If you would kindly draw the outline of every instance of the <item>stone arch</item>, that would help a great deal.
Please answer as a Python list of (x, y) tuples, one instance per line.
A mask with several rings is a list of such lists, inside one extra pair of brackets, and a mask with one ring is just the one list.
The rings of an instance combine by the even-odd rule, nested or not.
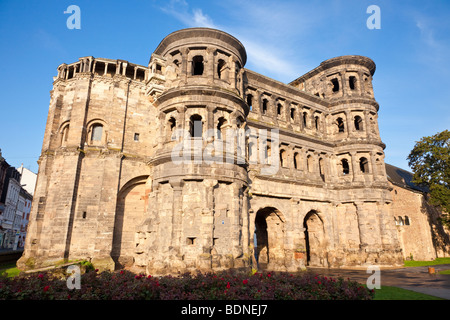
[(133, 265), (136, 245), (136, 233), (139, 226), (144, 220), (147, 206), (147, 195), (149, 191), (147, 185), (148, 176), (140, 176), (132, 179), (125, 184), (118, 193), (113, 233), (113, 240), (111, 254), (117, 268), (129, 267)]
[(318, 211), (314, 210), (310, 210), (306, 215), (304, 219), (303, 224), (305, 231), (306, 262), (307, 266), (318, 267), (326, 267), (328, 266), (326, 250), (325, 232), (323, 220), (320, 216)]
[(265, 207), (258, 210), (255, 217), (255, 241), (256, 239), (255, 248), (256, 248), (255, 257), (259, 268), (264, 269), (277, 269), (278, 266), (284, 266), (284, 257), (285, 259), (284, 244), (285, 220), (281, 212), (277, 209), (273, 207)]

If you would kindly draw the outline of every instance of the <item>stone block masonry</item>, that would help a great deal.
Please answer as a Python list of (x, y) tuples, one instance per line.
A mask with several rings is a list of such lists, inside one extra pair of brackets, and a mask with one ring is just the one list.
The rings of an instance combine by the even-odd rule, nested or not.
[[(244, 68), (247, 58), (245, 49), (239, 40), (222, 31), (206, 28), (178, 30), (164, 38), (151, 55), (148, 66), (137, 65), (123, 60), (83, 57), (74, 63), (60, 65), (53, 86), (42, 150), (35, 196), (24, 255), (18, 263), (20, 268), (33, 268), (51, 265), (60, 260), (89, 259), (100, 269), (126, 268), (153, 274), (253, 268), (295, 272), (308, 267), (353, 267), (373, 264), (390, 266), (402, 264), (401, 245), (390, 214), (392, 199), (384, 165), (384, 145), (380, 138), (377, 121), (378, 106), (371, 86), (376, 64), (365, 56), (344, 56), (328, 60), (287, 85)], [(173, 162), (173, 151), (181, 142), (190, 147), (191, 156), (180, 163)], [(231, 161), (189, 161), (206, 150), (217, 159), (227, 159)], [(233, 146), (233, 152), (226, 154), (220, 146)], [(245, 132), (240, 137), (226, 132)]]

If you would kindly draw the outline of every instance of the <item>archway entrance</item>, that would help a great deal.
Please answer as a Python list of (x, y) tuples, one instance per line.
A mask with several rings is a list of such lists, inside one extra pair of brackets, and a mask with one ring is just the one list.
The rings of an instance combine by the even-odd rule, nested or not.
[(321, 219), (315, 210), (312, 210), (305, 216), (303, 225), (305, 229), (305, 237), (306, 253), (307, 259), (306, 264), (307, 266), (322, 267), (327, 267), (328, 265), (326, 253), (326, 249), (324, 228), (323, 223)]
[(255, 220), (255, 258), (258, 264), (258, 267), (262, 269), (275, 269), (278, 264), (284, 265), (284, 220), (281, 213), (276, 208), (270, 207), (262, 208), (257, 212)]
[(124, 186), (118, 196), (117, 202), (113, 236), (113, 242), (111, 256), (116, 264), (116, 268), (121, 268), (133, 266), (136, 244), (136, 240), (135, 238), (138, 224), (143, 221), (146, 207), (145, 194), (146, 186), (145, 184), (146, 180), (142, 178), (138, 178), (131, 181)]

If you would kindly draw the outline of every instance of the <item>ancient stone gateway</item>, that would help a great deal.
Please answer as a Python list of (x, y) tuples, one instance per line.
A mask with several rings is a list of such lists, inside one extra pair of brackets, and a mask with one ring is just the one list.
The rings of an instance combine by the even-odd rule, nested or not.
[(305, 229), (306, 262), (307, 266), (322, 267), (328, 267), (327, 252), (325, 234), (323, 223), (320, 217), (316, 211), (312, 210), (305, 216), (303, 224)]
[(113, 60), (86, 56), (73, 63), (60, 65), (54, 81), (39, 167), (37, 183), (24, 254), (18, 263), (24, 269), (50, 265), (65, 259), (89, 259), (100, 269), (128, 268), (154, 274), (235, 269), (265, 268), (272, 270), (298, 271), (308, 266), (335, 267), (361, 266), (370, 264), (395, 265), (402, 263), (402, 255), (394, 224), (390, 215), (392, 200), (384, 166), (384, 145), (380, 138), (377, 121), (378, 107), (371, 85), (376, 63), (364, 56), (342, 56), (323, 61), (318, 67), (288, 84), (271, 79), (245, 68), (247, 57), (245, 48), (239, 40), (223, 31), (206, 28), (193, 28), (176, 31), (165, 37), (150, 56), (149, 65), (143, 66), (119, 59)]
[(256, 251), (255, 255), (257, 258), (258, 266), (262, 269), (276, 270), (279, 266), (284, 265), (285, 254), (284, 249), (285, 222), (281, 213), (275, 208), (271, 207), (267, 207), (262, 209), (258, 210), (255, 220)]

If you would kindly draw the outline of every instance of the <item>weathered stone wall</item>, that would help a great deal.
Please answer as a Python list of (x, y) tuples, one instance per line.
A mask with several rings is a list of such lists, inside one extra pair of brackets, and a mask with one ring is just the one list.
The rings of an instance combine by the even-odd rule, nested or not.
[(438, 221), (440, 214), (439, 210), (428, 203), (426, 196), (421, 192), (401, 187), (391, 183), (392, 189), (393, 204), (392, 206), (390, 224), (395, 225), (400, 238), (403, 251), (404, 258), (408, 260), (433, 260), (438, 257), (448, 256), (449, 252), (449, 233)]
[[(377, 121), (378, 105), (374, 98), (371, 82), (376, 65), (369, 59), (355, 55), (328, 59), (317, 68), (287, 85), (245, 69), (246, 55), (244, 46), (235, 38), (221, 31), (203, 28), (193, 28), (172, 33), (161, 42), (151, 57), (147, 68), (126, 61), (85, 57), (70, 65), (60, 65), (52, 94), (40, 162), (36, 192), (24, 256), (19, 262), (20, 267), (35, 267), (54, 263), (62, 259), (90, 259), (101, 269), (125, 268), (155, 274), (257, 267), (283, 271), (297, 271), (308, 266), (331, 267), (349, 267), (373, 264), (393, 266), (401, 264), (404, 253), (392, 217), (397, 214), (384, 168), (384, 145), (380, 138)], [(250, 134), (227, 140), (226, 129), (243, 130)], [(401, 234), (404, 250), (410, 250), (410, 239)], [(233, 145), (232, 153), (216, 147)], [(275, 131), (267, 137), (260, 135), (262, 131)], [(425, 243), (418, 253), (429, 249)], [(237, 140), (245, 142), (237, 148)], [(215, 156), (207, 162), (205, 156)]]

